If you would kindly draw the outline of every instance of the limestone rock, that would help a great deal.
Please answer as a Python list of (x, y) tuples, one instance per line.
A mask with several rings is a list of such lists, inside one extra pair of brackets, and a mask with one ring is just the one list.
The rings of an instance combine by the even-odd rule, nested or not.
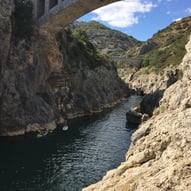
[[(44, 127), (44, 125), (49, 124), (60, 119), (73, 118), (78, 116), (90, 114), (112, 106), (121, 101), (125, 96), (129, 95), (129, 91), (127, 85), (118, 77), (117, 72), (113, 64), (107, 59), (96, 54), (96, 49), (87, 41), (87, 46), (73, 37), (69, 29), (65, 29), (55, 36), (45, 31), (40, 31), (34, 27), (34, 34), (29, 38), (17, 38), (12, 30), (12, 25), (11, 18), (14, 19), (12, 15), (14, 8), (13, 0), (0, 0), (0, 68), (1, 72), (0, 79), (0, 136), (24, 134), (26, 132), (33, 131)], [(54, 129), (54, 125), (49, 128)], [(29, 129), (29, 124), (32, 124)]]
[(141, 122), (142, 114), (140, 113), (138, 113), (134, 111), (129, 110), (131, 111), (129, 111), (126, 113), (127, 123), (140, 124)]
[(140, 105), (141, 107), (141, 113), (143, 113), (147, 114), (151, 117), (155, 108), (159, 106), (159, 103), (163, 96), (164, 90), (156, 90), (155, 92), (150, 94), (144, 95), (143, 99)]
[(92, 190), (96, 191), (107, 190), (129, 191), (131, 190), (135, 191), (156, 190), (160, 191), (171, 190), (184, 190), (189, 191), (191, 184), (191, 167), (190, 169), (191, 161), (191, 154), (190, 150), (191, 146), (191, 130), (190, 126), (191, 116), (191, 109), (188, 109), (179, 113), (176, 110), (170, 113), (166, 112), (151, 119), (141, 125), (137, 132), (135, 132), (132, 139), (135, 144), (132, 144), (127, 154), (125, 162), (121, 164), (118, 168), (107, 173), (103, 180), (83, 190), (86, 191)]
[(32, 124), (28, 124), (26, 127), (25, 133), (34, 132), (38, 132), (44, 129), (47, 129), (48, 131), (52, 131), (56, 128), (56, 124), (54, 121), (46, 124), (44, 124), (43, 125), (36, 123)]
[(191, 185), (191, 106), (190, 102), (191, 94), (190, 88), (191, 86), (191, 81), (190, 76), (191, 72), (190, 68), (191, 62), (191, 38), (186, 47), (187, 52), (181, 64), (181, 68), (188, 69), (184, 73), (183, 79), (175, 83), (166, 90), (160, 104), (160, 111), (158, 115), (155, 115), (147, 121), (140, 125), (139, 129), (133, 134), (131, 145), (126, 155), (126, 161), (121, 164), (117, 169), (112, 170), (107, 173), (103, 180), (86, 188), (82, 191), (110, 191), (114, 190), (121, 191), (165, 191), (169, 190), (180, 191), (190, 191)]
[(7, 63), (9, 51), (10, 51), (10, 46), (12, 30), (11, 21), (11, 16), (14, 10), (14, 5), (12, 0), (1, 0), (0, 3), (0, 72), (3, 72), (3, 68), (4, 68), (6, 63)]
[(167, 88), (178, 80), (178, 75), (179, 71), (180, 70), (175, 67), (170, 66), (170, 67), (165, 68), (163, 72), (160, 75), (153, 73), (148, 74), (150, 75), (144, 74), (137, 75), (136, 72), (135, 72), (132, 77), (132, 73), (131, 76), (123, 77), (121, 78), (124, 79), (126, 83), (128, 83), (131, 88), (134, 89), (139, 92), (139, 91), (143, 91), (145, 95), (146, 94), (150, 94), (155, 92), (159, 90), (163, 90), (167, 89)]
[(157, 45), (155, 42), (148, 42), (144, 44), (143, 45), (140, 49), (139, 51), (139, 55), (142, 55), (154, 49)]

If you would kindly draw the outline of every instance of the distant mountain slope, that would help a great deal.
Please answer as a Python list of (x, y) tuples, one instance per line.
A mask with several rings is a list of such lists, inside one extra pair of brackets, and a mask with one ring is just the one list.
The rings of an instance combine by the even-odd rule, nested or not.
[(129, 57), (138, 59), (138, 58), (142, 60), (142, 67), (147, 67), (148, 70), (151, 71), (159, 72), (160, 71), (164, 68), (171, 65), (178, 65), (181, 61), (185, 53), (185, 45), (187, 42), (189, 38), (188, 38), (191, 33), (191, 17), (187, 17), (180, 20), (181, 21), (176, 21), (174, 22), (164, 29), (159, 31), (155, 34), (154, 34), (152, 38), (147, 41), (140, 46), (135, 47), (127, 51), (126, 56), (128, 59)]
[(95, 21), (90, 21), (92, 22), (76, 22), (71, 26), (74, 28), (84, 30), (87, 34), (89, 39), (102, 53), (106, 54), (112, 58), (113, 60), (117, 61), (121, 60), (124, 56), (125, 52), (131, 48), (141, 44), (142, 43), (131, 36), (129, 36), (123, 33), (109, 28), (100, 23)]
[(149, 73), (149, 72), (153, 71), (158, 73), (159, 72), (166, 67), (172, 65), (174, 66), (180, 63), (185, 53), (185, 45), (188, 41), (188, 37), (191, 33), (191, 16), (174, 22), (164, 29), (159, 31), (154, 34), (152, 38), (145, 42), (141, 42), (132, 37), (118, 31), (110, 29), (102, 24), (95, 21), (87, 22), (76, 22), (71, 26), (76, 30), (82, 30), (86, 32), (89, 39), (101, 52), (110, 56), (113, 60), (117, 62), (117, 68), (125, 68), (130, 67), (126, 64), (133, 65), (139, 67), (145, 68), (145, 72)]

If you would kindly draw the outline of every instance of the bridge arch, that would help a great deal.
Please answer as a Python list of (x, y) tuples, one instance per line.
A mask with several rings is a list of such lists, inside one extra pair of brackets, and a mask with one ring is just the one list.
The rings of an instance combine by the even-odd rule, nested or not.
[(61, 29), (74, 21), (78, 18), (91, 11), (101, 7), (115, 2), (120, 1), (121, 0), (31, 0), (33, 4), (34, 10), (33, 8), (33, 13), (34, 19), (37, 25), (38, 25), (43, 29), (54, 32), (58, 32)]

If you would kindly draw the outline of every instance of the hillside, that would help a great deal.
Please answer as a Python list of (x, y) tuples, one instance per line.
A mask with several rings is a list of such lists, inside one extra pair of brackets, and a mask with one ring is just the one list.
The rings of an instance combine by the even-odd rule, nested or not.
[(137, 59), (141, 59), (142, 61), (142, 67), (147, 67), (146, 71), (147, 73), (152, 71), (159, 72), (166, 67), (171, 65), (175, 66), (179, 64), (181, 61), (185, 53), (185, 47), (184, 47), (188, 40), (188, 37), (190, 33), (191, 29), (191, 17), (187, 17), (180, 20), (181, 21), (176, 21), (169, 25), (169, 26), (153, 35), (153, 37), (144, 43), (140, 46), (135, 47), (127, 51), (126, 56), (127, 57), (135, 58)]
[(181, 80), (185, 72), (178, 67), (185, 53), (185, 45), (188, 41), (191, 29), (191, 17), (187, 17), (175, 22), (174, 22), (164, 29), (154, 34), (153, 37), (141, 45), (133, 48), (127, 51), (126, 57), (133, 60), (138, 60), (140, 64), (140, 68), (136, 68), (128, 67), (128, 65), (123, 64), (121, 68), (118, 68), (118, 74), (131, 88), (144, 93), (148, 94), (156, 92), (160, 90), (162, 92), (167, 88), (178, 80)]
[[(115, 169), (108, 171), (101, 181), (88, 187), (83, 189), (83, 191), (109, 191), (113, 190), (122, 191), (171, 191), (169, 190), (178, 191), (190, 191), (191, 185), (191, 140), (191, 88), (191, 38), (186, 46), (187, 53), (185, 55), (179, 67), (184, 73), (183, 77), (167, 89), (166, 90), (158, 108), (153, 117), (141, 124), (131, 137), (131, 145), (126, 155), (126, 159), (120, 166)], [(153, 100), (150, 99), (149, 102)]]
[(131, 36), (129, 36), (123, 33), (109, 28), (100, 23), (95, 21), (90, 21), (92, 22), (76, 22), (72, 24), (72, 28), (74, 28), (74, 30), (82, 30), (86, 32), (90, 41), (94, 44), (96, 48), (98, 48), (101, 53), (106, 54), (111, 57), (111, 58), (117, 62), (122, 62), (120, 61), (124, 60), (124, 56), (125, 52), (131, 48), (141, 44), (142, 43)]
[[(188, 36), (191, 30), (191, 17), (188, 17), (174, 22), (167, 27), (161, 30), (154, 34), (152, 38), (145, 42), (141, 42), (132, 37), (118, 31), (113, 30), (95, 21), (87, 22), (76, 22), (70, 26), (75, 30), (81, 30), (86, 32), (89, 39), (94, 45), (101, 53), (106, 54), (112, 58), (117, 64), (116, 66), (125, 70), (131, 65), (144, 68), (140, 72), (149, 73), (153, 71), (157, 73), (161, 71), (166, 67), (171, 65), (175, 66), (180, 63), (185, 53), (185, 49), (184, 46), (188, 40)], [(131, 72), (132, 70), (127, 69)]]

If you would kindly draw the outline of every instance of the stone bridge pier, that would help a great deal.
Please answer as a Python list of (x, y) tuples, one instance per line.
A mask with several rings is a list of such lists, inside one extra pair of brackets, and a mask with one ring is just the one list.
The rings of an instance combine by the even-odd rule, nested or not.
[(57, 32), (62, 28), (66, 26), (85, 14), (100, 7), (110, 4), (114, 2), (121, 1), (119, 0), (31, 0), (33, 4), (33, 16), (36, 23), (36, 24), (40, 26), (40, 27), (53, 32)]

